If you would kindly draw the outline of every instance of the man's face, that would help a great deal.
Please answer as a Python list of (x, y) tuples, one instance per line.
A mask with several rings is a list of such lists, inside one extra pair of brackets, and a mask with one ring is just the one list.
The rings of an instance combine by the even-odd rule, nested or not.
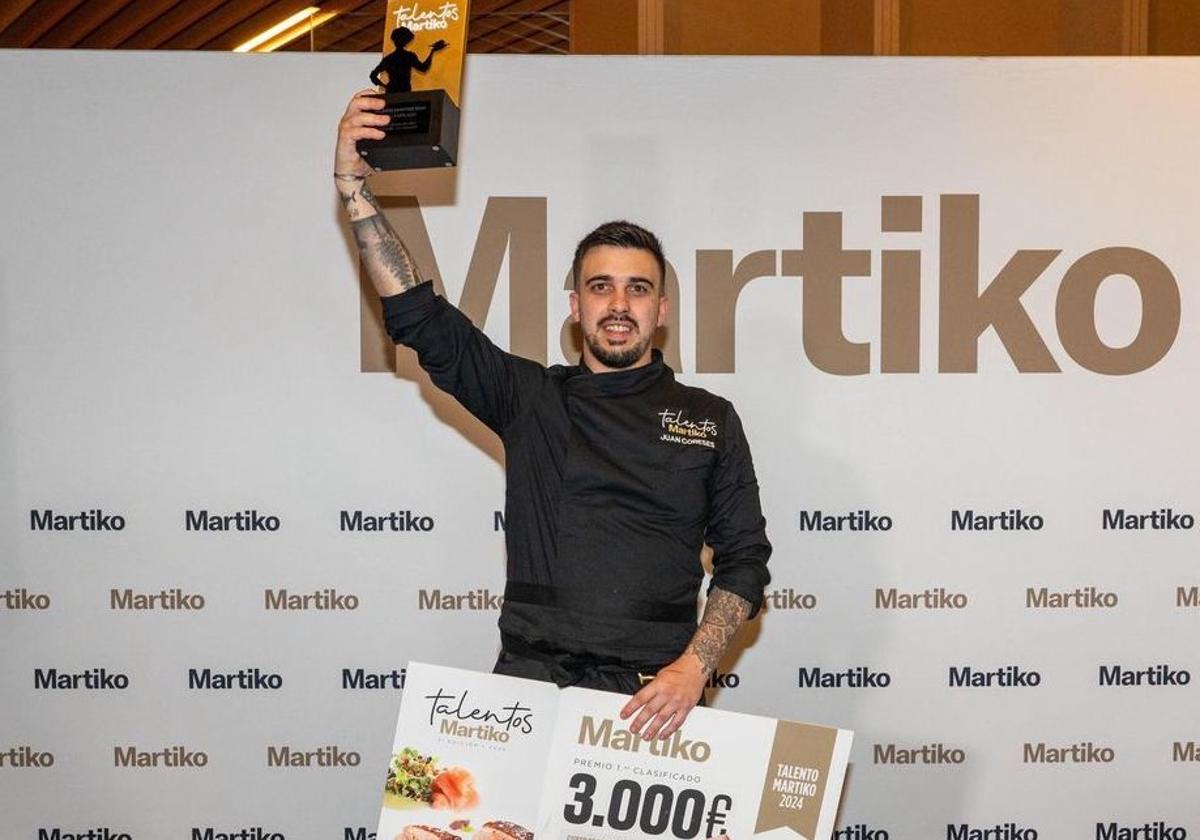
[(643, 249), (601, 245), (589, 249), (582, 258), (579, 285), (570, 297), (572, 319), (580, 324), (584, 339), (583, 360), (593, 372), (603, 372), (645, 365), (651, 360), (651, 344), (656, 328), (666, 320), (668, 300), (663, 293), (663, 281), (653, 254)]

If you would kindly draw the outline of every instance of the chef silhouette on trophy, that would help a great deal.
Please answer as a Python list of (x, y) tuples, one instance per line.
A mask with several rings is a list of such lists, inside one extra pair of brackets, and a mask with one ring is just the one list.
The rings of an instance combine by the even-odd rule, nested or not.
[(387, 75), (385, 93), (408, 92), (412, 91), (411, 76), (414, 69), (423, 74), (430, 69), (434, 54), (448, 46), (447, 42), (440, 39), (431, 45), (428, 56), (421, 62), (415, 53), (404, 49), (416, 37), (408, 27), (396, 27), (390, 35), (395, 49), (384, 57), (370, 75), (371, 82), (377, 85), (384, 85), (379, 75), (385, 71)]

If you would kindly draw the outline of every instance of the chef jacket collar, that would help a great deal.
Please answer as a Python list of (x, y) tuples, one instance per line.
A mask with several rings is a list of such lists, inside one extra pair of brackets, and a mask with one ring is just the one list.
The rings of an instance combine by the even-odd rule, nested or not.
[(574, 393), (591, 393), (616, 396), (639, 393), (654, 385), (664, 377), (673, 377), (673, 372), (665, 364), (660, 350), (652, 349), (651, 361), (647, 364), (639, 367), (600, 373), (592, 372), (581, 359), (578, 365), (579, 373), (570, 379), (569, 386)]

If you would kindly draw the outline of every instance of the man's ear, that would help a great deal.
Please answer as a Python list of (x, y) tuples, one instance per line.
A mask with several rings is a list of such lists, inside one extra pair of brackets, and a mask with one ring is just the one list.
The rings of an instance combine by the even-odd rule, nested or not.
[(660, 295), (658, 306), (658, 325), (665, 325), (667, 322), (667, 318), (669, 311), (669, 300), (664, 291), (664, 293)]
[(579, 305), (578, 294), (576, 291), (572, 291), (569, 297), (571, 318), (574, 323), (579, 323), (580, 319), (579, 312)]

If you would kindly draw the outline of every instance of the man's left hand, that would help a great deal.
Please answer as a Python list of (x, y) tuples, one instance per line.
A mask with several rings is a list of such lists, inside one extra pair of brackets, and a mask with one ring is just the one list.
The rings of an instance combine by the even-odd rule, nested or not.
[(680, 728), (690, 712), (700, 700), (707, 680), (701, 661), (695, 654), (686, 653), (658, 672), (655, 677), (633, 696), (622, 709), (620, 715), (623, 720), (637, 713), (629, 729), (644, 739), (667, 738)]

